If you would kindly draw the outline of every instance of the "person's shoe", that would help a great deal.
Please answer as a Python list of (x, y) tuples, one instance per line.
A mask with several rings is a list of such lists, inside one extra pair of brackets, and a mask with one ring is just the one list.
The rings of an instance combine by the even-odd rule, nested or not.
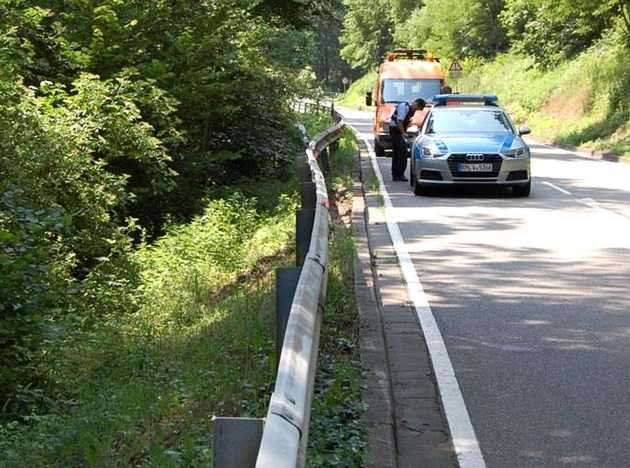
[(408, 177), (407, 179), (404, 175), (402, 175), (397, 178), (397, 181), (407, 182), (408, 181)]

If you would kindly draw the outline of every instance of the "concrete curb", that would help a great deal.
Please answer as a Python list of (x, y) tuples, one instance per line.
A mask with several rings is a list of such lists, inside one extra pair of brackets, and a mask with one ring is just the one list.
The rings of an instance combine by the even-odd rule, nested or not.
[(368, 433), (366, 468), (396, 468), (396, 454), (393, 417), (393, 408), (389, 370), (382, 323), (375, 284), (375, 273), (372, 268), (370, 250), (366, 225), (367, 209), (364, 200), (360, 155), (357, 155), (354, 174), (354, 189), (352, 215), (352, 229), (357, 251), (354, 264), (354, 285), (356, 300), (360, 321), (360, 351), (362, 367), (362, 400), (369, 406), (362, 419)]
[[(362, 185), (355, 182), (355, 193), (353, 209), (353, 231), (357, 248), (355, 290), (360, 318), (360, 347), (363, 371), (362, 398), (370, 406), (363, 419), (368, 431), (367, 467), (374, 468), (452, 468), (457, 464), (425, 340), (416, 315), (410, 306), (406, 288), (396, 253), (385, 222), (379, 194), (365, 191)], [(361, 175), (369, 178), (372, 173), (371, 159), (363, 157), (364, 147), (359, 143), (361, 150), (359, 161)]]

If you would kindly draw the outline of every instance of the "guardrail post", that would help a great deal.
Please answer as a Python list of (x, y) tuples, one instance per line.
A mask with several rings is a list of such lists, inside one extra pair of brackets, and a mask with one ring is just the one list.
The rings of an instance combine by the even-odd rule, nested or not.
[(296, 216), (296, 265), (301, 266), (304, 264), (309, 248), (311, 240), (313, 227), (314, 223), (315, 209), (303, 209), (297, 211)]
[[(331, 141), (337, 139), (345, 124), (341, 120), (338, 125), (323, 132), (306, 146), (307, 162), (299, 159), (297, 168), (300, 184), (302, 207), (296, 214), (296, 261), (300, 267), (278, 270), (276, 278), (276, 303), (278, 318), (278, 344), (286, 345), (278, 354), (280, 358), (274, 390), (270, 400), (256, 467), (261, 468), (293, 468), (305, 466), (309, 425), (324, 299), (326, 295), (328, 266), (329, 215), (327, 189), (317, 159), (317, 153)], [(312, 255), (312, 261), (305, 262), (307, 255)], [(309, 168), (313, 174), (308, 174), (303, 168)], [(314, 104), (304, 104), (312, 109)], [(300, 126), (303, 136), (306, 131)], [(291, 316), (291, 308), (296, 313)]]
[(213, 468), (255, 468), (257, 456), (260, 446), (264, 425), (264, 420), (259, 418), (248, 418), (216, 417), (212, 417), (213, 429)]
[(301, 206), (303, 210), (311, 210), (315, 209), (317, 201), (316, 188), (316, 183), (308, 181), (310, 182), (303, 182), (300, 184), (301, 190)]
[(303, 183), (312, 182), (312, 177), (310, 167), (307, 162), (306, 156), (298, 156), (297, 161), (297, 171), (298, 183), (302, 184)]
[(329, 153), (327, 148), (324, 148), (320, 153), (320, 159), (322, 163), (323, 169), (324, 174), (328, 174), (331, 172), (330, 171)]
[(295, 293), (302, 267), (285, 267), (276, 269), (276, 355), (277, 359), (276, 364), (276, 368), (279, 362), (284, 340), (285, 333)]

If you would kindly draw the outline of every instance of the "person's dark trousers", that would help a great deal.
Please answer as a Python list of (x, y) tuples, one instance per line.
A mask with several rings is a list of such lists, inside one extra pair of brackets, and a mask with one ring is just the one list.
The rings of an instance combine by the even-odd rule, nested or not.
[(393, 154), (391, 168), (392, 179), (396, 180), (404, 177), (407, 164), (407, 143), (397, 128), (390, 128), (390, 135), (392, 139), (393, 149)]

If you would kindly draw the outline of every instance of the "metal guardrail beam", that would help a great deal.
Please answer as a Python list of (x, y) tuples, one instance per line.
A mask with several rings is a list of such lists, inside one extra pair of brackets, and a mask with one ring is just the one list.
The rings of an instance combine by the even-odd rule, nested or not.
[(329, 224), (329, 203), (324, 176), (318, 163), (322, 150), (339, 139), (345, 125), (341, 120), (335, 126), (321, 133), (309, 143), (306, 152), (316, 195), (316, 204), (310, 245), (301, 271), (290, 312), (279, 363), (276, 382), (269, 406), (255, 468), (301, 468), (305, 465), (311, 407), (318, 352), (320, 330), (327, 285), (328, 242)]

